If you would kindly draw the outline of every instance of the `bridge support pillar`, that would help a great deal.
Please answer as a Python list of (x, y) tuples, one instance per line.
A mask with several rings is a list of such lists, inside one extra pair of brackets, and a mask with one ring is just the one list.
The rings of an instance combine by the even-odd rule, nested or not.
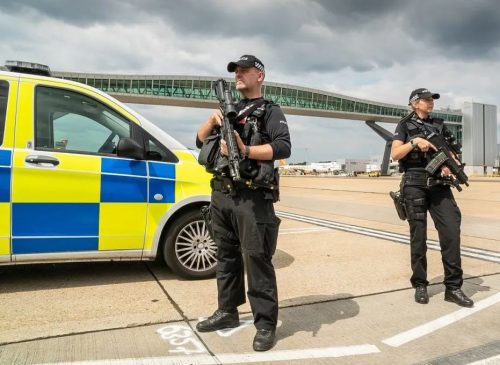
[(389, 169), (390, 155), (393, 137), (393, 133), (390, 132), (382, 127), (377, 125), (375, 121), (365, 121), (366, 124), (376, 133), (385, 140), (385, 147), (381, 167), (381, 175), (385, 176), (389, 175)]

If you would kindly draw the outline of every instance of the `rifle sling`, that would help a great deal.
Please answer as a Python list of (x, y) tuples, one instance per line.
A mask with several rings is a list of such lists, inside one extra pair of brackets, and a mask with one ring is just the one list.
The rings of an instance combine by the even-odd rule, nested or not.
[(248, 105), (243, 109), (239, 112), (236, 118), (238, 121), (243, 119), (250, 115), (257, 109), (268, 102), (266, 99), (261, 99), (254, 101), (252, 104)]

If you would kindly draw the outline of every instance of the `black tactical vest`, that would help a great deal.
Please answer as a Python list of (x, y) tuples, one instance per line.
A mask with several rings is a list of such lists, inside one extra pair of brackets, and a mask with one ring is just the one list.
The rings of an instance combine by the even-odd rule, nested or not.
[(246, 118), (243, 125), (243, 129), (241, 135), (242, 141), (247, 145), (252, 146), (264, 144), (270, 142), (269, 140), (265, 140), (267, 136), (265, 129), (265, 125), (264, 118), (266, 114), (269, 101), (264, 100), (264, 104), (261, 105), (257, 108), (250, 114)]
[[(442, 131), (444, 123), (443, 119), (437, 118), (429, 118), (424, 121), (418, 118), (415, 114), (412, 118), (404, 122), (408, 136), (405, 142), (408, 142), (412, 139), (418, 137), (424, 138), (431, 133), (435, 133), (440, 134)], [(408, 170), (424, 170), (431, 158), (432, 152), (433, 151), (423, 152), (417, 149), (414, 149), (403, 158), (399, 160), (399, 168), (400, 172), (404, 172)]]
[[(262, 145), (271, 142), (269, 135), (267, 133), (265, 123), (265, 117), (269, 107), (272, 105), (272, 102), (264, 99), (259, 101), (260, 105), (238, 123), (237, 130), (244, 144), (250, 146)], [(253, 181), (261, 186), (265, 186), (273, 183), (274, 179), (274, 171), (273, 161), (261, 161), (245, 158), (240, 163), (240, 173), (242, 177)], [(244, 112), (247, 107), (251, 105), (251, 103), (241, 110)]]

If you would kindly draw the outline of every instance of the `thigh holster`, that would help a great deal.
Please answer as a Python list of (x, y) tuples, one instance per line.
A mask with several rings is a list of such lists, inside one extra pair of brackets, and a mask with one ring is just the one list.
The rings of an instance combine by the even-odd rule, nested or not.
[(427, 211), (426, 200), (425, 198), (420, 198), (414, 199), (411, 197), (405, 197), (405, 204), (408, 220), (426, 220)]

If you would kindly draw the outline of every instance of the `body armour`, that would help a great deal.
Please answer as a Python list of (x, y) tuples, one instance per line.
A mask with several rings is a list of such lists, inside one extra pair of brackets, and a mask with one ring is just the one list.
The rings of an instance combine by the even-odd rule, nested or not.
[[(430, 117), (424, 120), (422, 120), (415, 115), (413, 117), (405, 121), (404, 120), (398, 124), (395, 135), (405, 136), (404, 143), (408, 142), (412, 139), (418, 137), (425, 138), (426, 131), (431, 131), (437, 134), (442, 133), (444, 125), (443, 119)], [(432, 151), (424, 152), (417, 149), (414, 149), (399, 161), (399, 171), (404, 172), (408, 170), (420, 170), (425, 171), (425, 168), (432, 157)]]
[[(260, 145), (270, 143), (271, 139), (267, 133), (265, 126), (265, 118), (268, 108), (272, 106), (272, 102), (264, 99), (251, 102), (244, 106), (241, 110), (238, 117), (238, 126), (235, 126), (235, 130), (239, 133), (242, 140), (245, 145), (252, 146)], [(240, 173), (242, 177), (251, 180), (258, 186), (264, 187), (274, 185), (276, 185), (275, 177), (274, 164), (272, 160), (268, 161), (259, 161), (247, 158), (240, 160)], [(245, 116), (245, 110), (253, 109), (249, 114)], [(253, 106), (253, 103), (258, 103), (257, 107)], [(237, 107), (239, 109), (242, 107), (239, 103)]]
[[(269, 144), (273, 151), (273, 160), (263, 161), (248, 158), (240, 155), (239, 168), (240, 177), (244, 182), (246, 187), (253, 188), (266, 188), (270, 190), (277, 190), (279, 185), (278, 178), (278, 169), (274, 167), (274, 160), (288, 158), (291, 151), (291, 143), (286, 118), (278, 105), (261, 97), (253, 99), (243, 99), (236, 106), (238, 114), (233, 123), (233, 128), (239, 135), (245, 145), (250, 146)], [(227, 166), (221, 163), (219, 143), (221, 137), (219, 128), (214, 128), (211, 135), (202, 142), (197, 137), (196, 142), (197, 147), (201, 149), (198, 161), (205, 166), (207, 171), (218, 177), (229, 177)]]

